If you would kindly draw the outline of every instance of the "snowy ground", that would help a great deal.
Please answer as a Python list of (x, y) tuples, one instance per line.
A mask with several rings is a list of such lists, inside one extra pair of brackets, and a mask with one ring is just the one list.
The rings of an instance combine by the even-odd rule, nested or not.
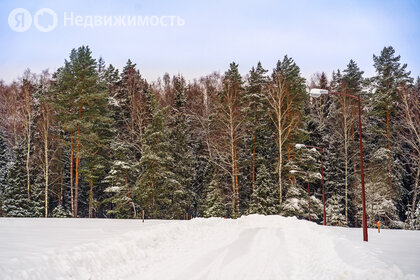
[(196, 219), (189, 221), (147, 221), (143, 224), (137, 220), (67, 219), (0, 219), (0, 279), (183, 279), (322, 279), (420, 279), (420, 231), (384, 230), (379, 234), (373, 229), (369, 231), (369, 243), (362, 242), (362, 230), (332, 227), (325, 227), (292, 218), (273, 216), (268, 217), (254, 215), (235, 220), (217, 219)]

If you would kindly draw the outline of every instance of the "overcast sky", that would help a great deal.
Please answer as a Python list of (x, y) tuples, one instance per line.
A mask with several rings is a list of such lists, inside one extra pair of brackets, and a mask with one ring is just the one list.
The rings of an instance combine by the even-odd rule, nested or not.
[[(238, 63), (242, 74), (246, 74), (252, 66), (261, 61), (266, 69), (273, 69), (277, 60), (287, 54), (295, 59), (305, 77), (309, 78), (313, 73), (324, 71), (330, 76), (333, 69), (344, 69), (350, 59), (354, 59), (369, 77), (374, 74), (372, 55), (379, 54), (384, 46), (392, 45), (414, 76), (420, 75), (420, 1), (411, 0), (403, 1), (392, 0), (362, 1), (327, 1), (317, 0), (297, 1), (263, 0), (253, 1), (245, 0), (235, 1), (219, 0), (203, 1), (195, 0), (167, 1), (149, 0), (91, 1), (86, 0), (70, 1), (37, 1), (1, 0), (0, 5), (0, 79), (9, 82), (21, 75), (26, 67), (36, 72), (49, 68), (51, 72), (62, 65), (72, 49), (84, 45), (90, 45), (95, 58), (102, 57), (109, 63), (121, 69), (129, 58), (137, 64), (143, 76), (153, 80), (167, 72), (171, 74), (183, 73), (189, 80), (216, 71), (225, 72), (232, 60)], [(88, 17), (93, 16), (178, 16), (186, 21), (183, 26), (134, 26), (126, 27), (110, 26), (86, 27), (64, 25), (64, 12), (69, 16), (72, 11), (74, 16)], [(34, 15), (40, 8), (51, 8), (57, 15), (57, 27), (49, 32), (41, 32), (33, 25), (25, 32), (14, 32), (9, 25), (9, 14), (16, 8), (24, 8)], [(52, 20), (52, 16), (40, 16), (39, 24), (47, 26)]]

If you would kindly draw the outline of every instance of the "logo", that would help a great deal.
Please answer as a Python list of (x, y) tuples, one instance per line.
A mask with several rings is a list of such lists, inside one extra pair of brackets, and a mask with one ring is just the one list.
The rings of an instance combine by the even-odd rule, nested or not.
[(42, 32), (49, 32), (53, 30), (57, 25), (58, 20), (57, 15), (52, 9), (46, 8), (39, 9), (32, 18), (31, 14), (28, 10), (21, 8), (17, 8), (12, 10), (8, 18), (8, 22), (11, 29), (17, 32), (23, 32), (28, 30), (31, 26), (32, 22), (37, 29)]
[(17, 8), (13, 10), (12, 10), (8, 18), (8, 22), (11, 29), (17, 32), (23, 32), (29, 29), (32, 23), (32, 17), (30, 13), (25, 9), (21, 8)]
[[(34, 18), (34, 24), (37, 29), (42, 32), (49, 32), (53, 30), (57, 25), (57, 17), (56, 13), (52, 10), (48, 8), (42, 8), (35, 13)], [(45, 17), (47, 17), (46, 26), (44, 26), (39, 22), (44, 22), (39, 20), (41, 19), (39, 18), (45, 19)]]

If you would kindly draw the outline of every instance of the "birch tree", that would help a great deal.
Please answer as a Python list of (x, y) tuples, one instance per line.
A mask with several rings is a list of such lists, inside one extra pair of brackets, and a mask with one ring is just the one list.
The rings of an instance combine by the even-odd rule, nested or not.
[(273, 81), (268, 87), (266, 96), (269, 104), (269, 111), (270, 117), (275, 127), (277, 137), (276, 141), (277, 149), (277, 174), (278, 178), (279, 200), (280, 207), (282, 207), (283, 197), (283, 183), (282, 179), (283, 173), (285, 149), (288, 149), (288, 141), (292, 140), (292, 136), (299, 135), (298, 129), (301, 124), (303, 112), (303, 103), (305, 100), (305, 81), (300, 75), (300, 69), (291, 58), (285, 56), (283, 60), (278, 62), (272, 76)]
[(22, 82), (23, 100), (23, 105), (21, 109), (23, 129), (26, 146), (26, 158), (25, 162), (26, 170), (26, 177), (27, 195), (28, 199), (31, 199), (31, 194), (30, 190), (31, 184), (31, 175), (30, 164), (31, 156), (32, 138), (33, 134), (32, 130), (33, 126), (33, 105), (34, 101), (33, 99), (33, 95), (35, 91), (35, 85), (34, 81), (35, 77), (29, 70), (26, 70), (24, 74)]
[(400, 106), (401, 109), (400, 114), (400, 118), (402, 126), (401, 129), (401, 136), (405, 143), (409, 145), (411, 149), (411, 153), (408, 154), (412, 169), (415, 175), (415, 180), (414, 185), (412, 188), (412, 197), (411, 206), (408, 211), (409, 215), (408, 219), (409, 225), (414, 219), (414, 212), (415, 214), (419, 186), (420, 174), (420, 78), (417, 81), (417, 87), (413, 89), (406, 85), (402, 87), (401, 91), (399, 93), (402, 102)]
[[(240, 127), (243, 121), (243, 117), (240, 110), (241, 102), (241, 96), (243, 92), (242, 83), (243, 85), (242, 79), (239, 73), (237, 64), (233, 62), (230, 64), (230, 68), (225, 74), (223, 81), (223, 90), (220, 94), (220, 101), (218, 109), (218, 121), (220, 130), (220, 134), (219, 134), (228, 146), (224, 146), (225, 149), (216, 148), (215, 151), (219, 153), (219, 158), (226, 163), (228, 163), (229, 169), (225, 169), (229, 174), (231, 179), (232, 195), (232, 216), (235, 217), (240, 216), (239, 185), (238, 176), (239, 178), (238, 163), (238, 141), (241, 136), (240, 133)], [(218, 142), (221, 148), (223, 143)]]

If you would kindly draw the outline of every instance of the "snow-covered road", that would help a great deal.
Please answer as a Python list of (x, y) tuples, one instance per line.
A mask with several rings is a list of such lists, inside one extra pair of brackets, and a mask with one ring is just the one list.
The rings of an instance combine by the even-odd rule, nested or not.
[(0, 279), (183, 279), (420, 279), (420, 231), (384, 230), (379, 234), (373, 229), (369, 231), (370, 243), (362, 242), (362, 230), (321, 226), (292, 218), (252, 215), (235, 220), (217, 219), (196, 219), (189, 221), (147, 221), (143, 224), (137, 220), (37, 219), (0, 219)]

